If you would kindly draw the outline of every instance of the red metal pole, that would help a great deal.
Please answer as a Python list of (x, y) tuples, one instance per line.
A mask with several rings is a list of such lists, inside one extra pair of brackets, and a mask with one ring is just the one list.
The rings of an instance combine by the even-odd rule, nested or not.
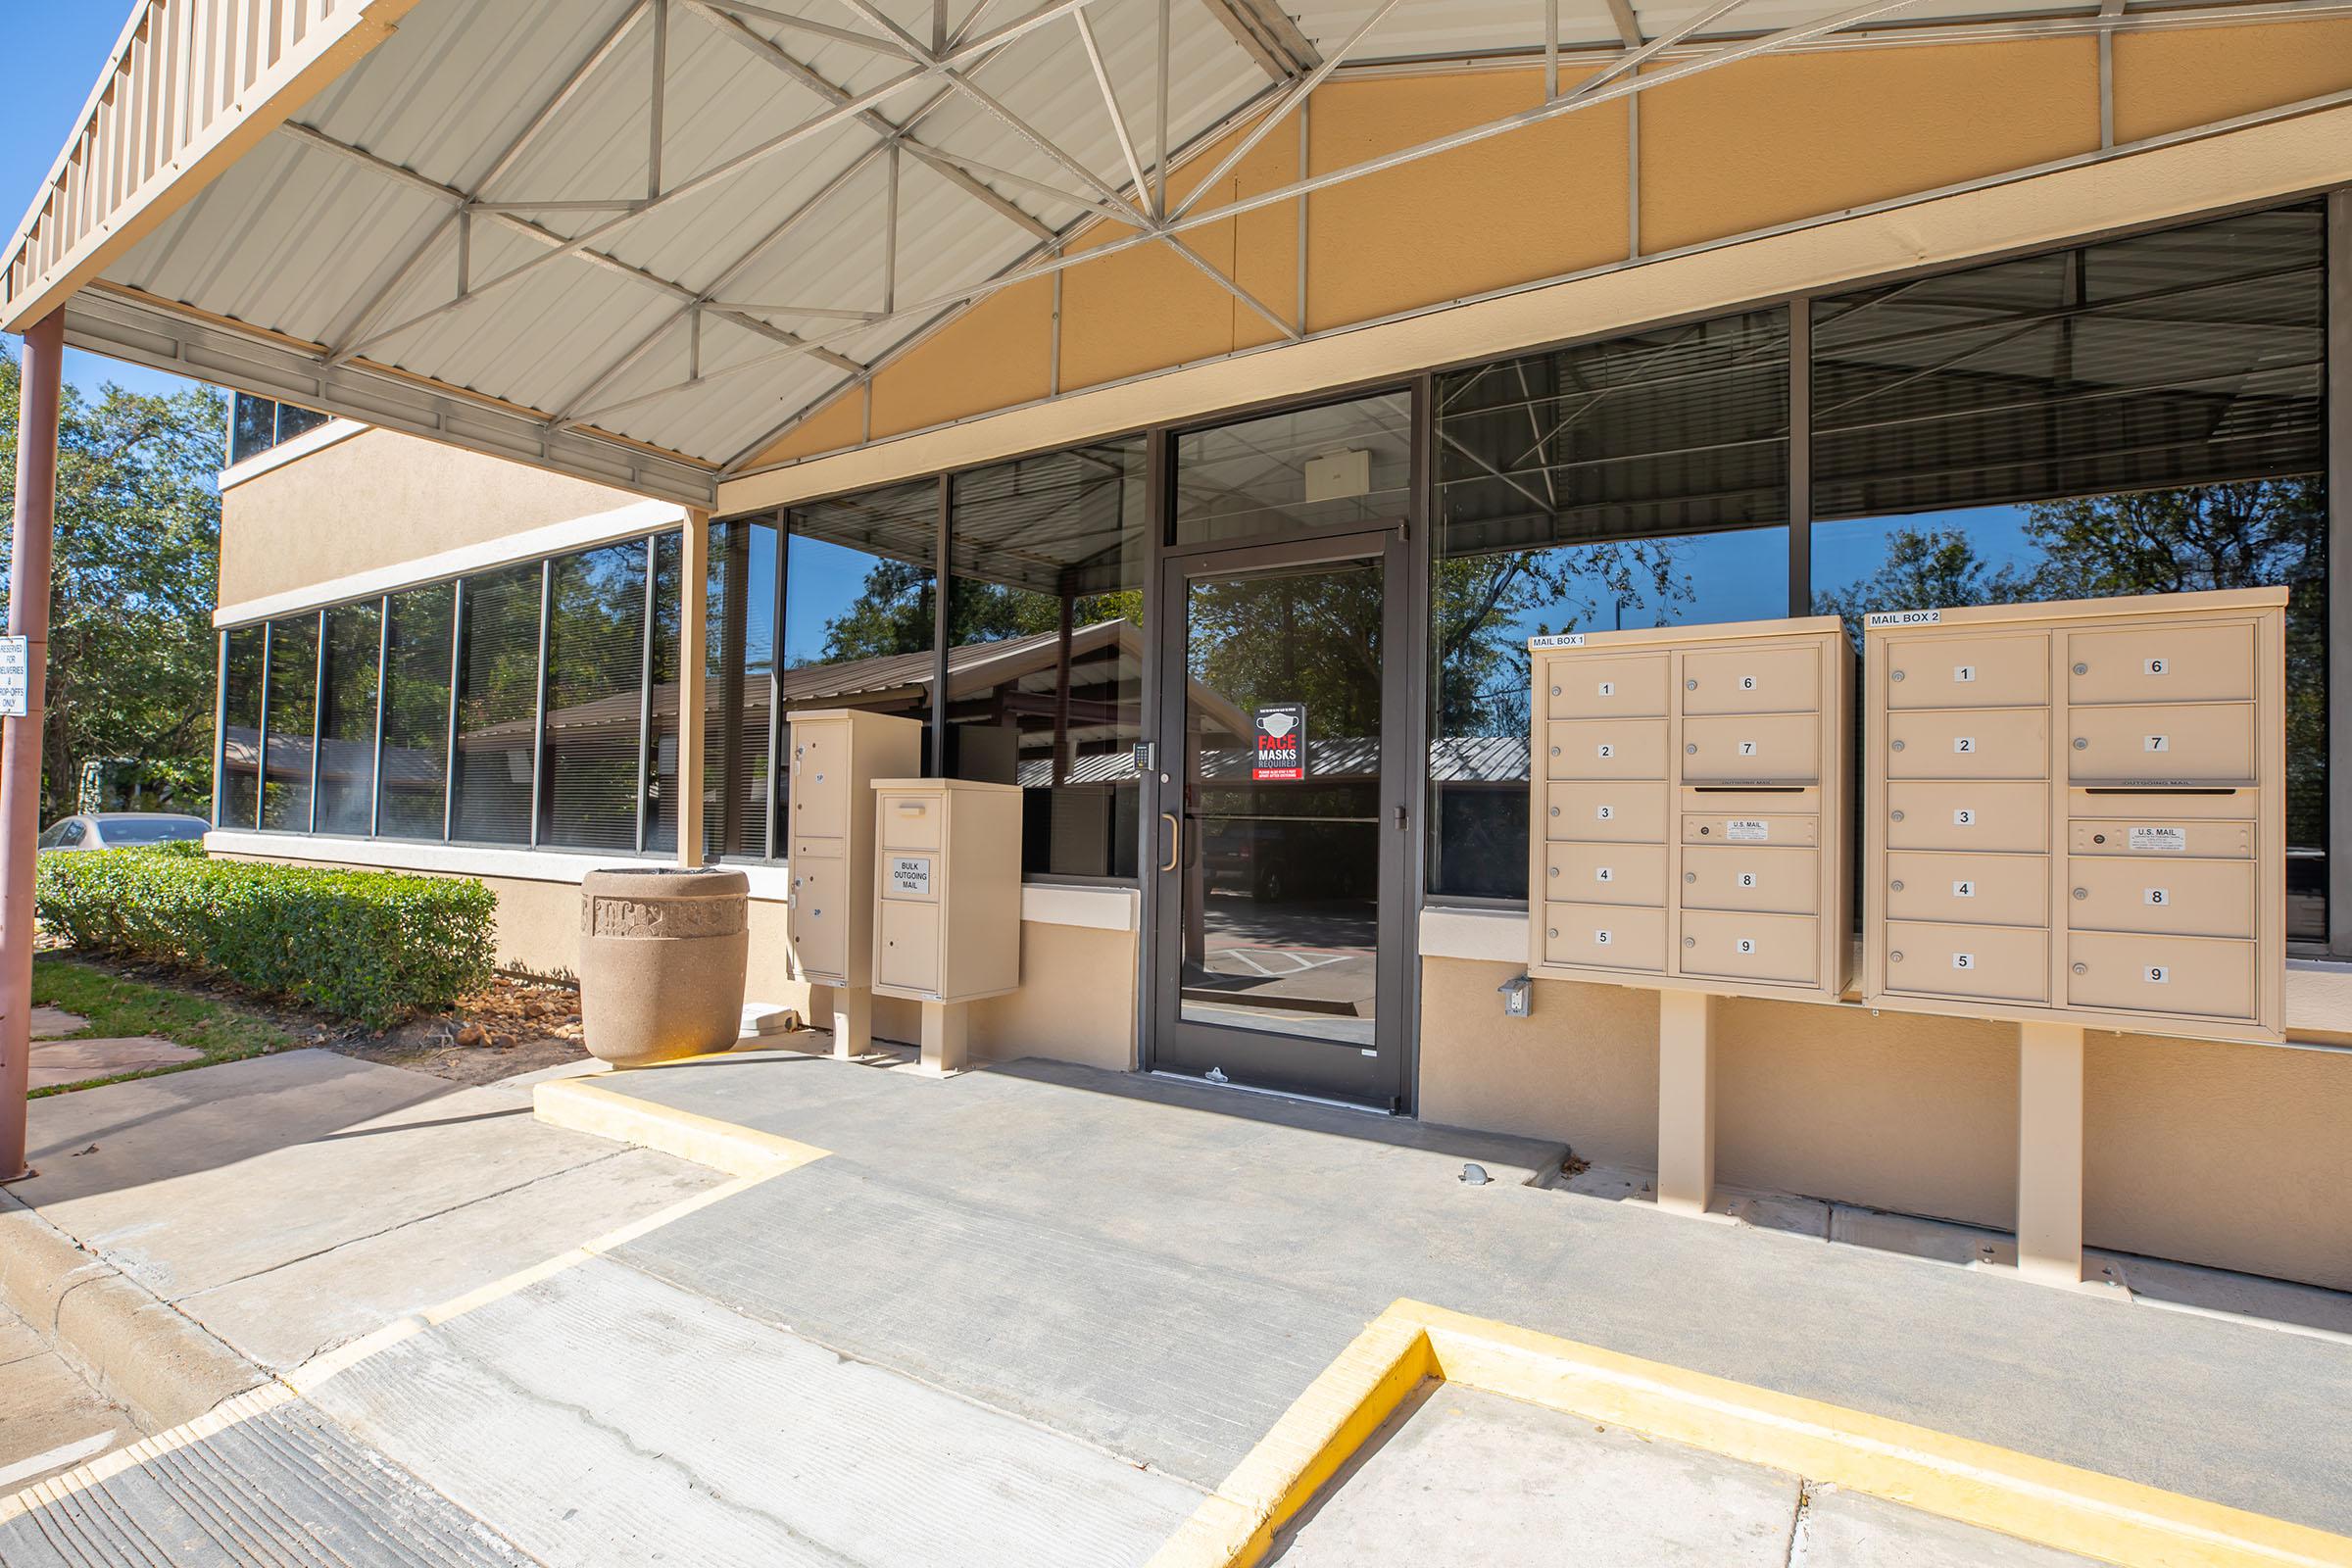
[(64, 322), (59, 311), (32, 327), (24, 339), (8, 633), (27, 640), (26, 713), (6, 719), (0, 746), (0, 1182), (27, 1176), (25, 1112), (30, 1052), (34, 874), (40, 826), (41, 732), (52, 569)]

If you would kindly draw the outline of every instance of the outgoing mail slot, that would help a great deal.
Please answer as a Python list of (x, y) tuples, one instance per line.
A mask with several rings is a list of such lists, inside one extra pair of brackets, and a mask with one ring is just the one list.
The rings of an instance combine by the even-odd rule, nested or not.
[(1820, 708), (1821, 660), (1816, 648), (1800, 646), (1690, 653), (1684, 659), (1683, 711), (1688, 715), (1767, 712), (1810, 712)]
[(2254, 697), (2254, 627), (2249, 623), (2140, 627), (2127, 630), (2074, 632), (2067, 637), (2068, 698), (2074, 704), (2190, 702), (2250, 702)]
[(2068, 766), (2072, 780), (2153, 781), (2199, 783), (2234, 783), (2254, 781), (2254, 707), (2250, 704), (2208, 705), (2128, 706), (2080, 709), (2069, 713)]
[(1543, 906), (1545, 962), (1630, 970), (1663, 971), (1666, 915), (1662, 909), (1588, 904), (1546, 902)]
[(2069, 825), (2070, 848), (2077, 857), (2122, 857), (2161, 861), (2183, 858), (2251, 858), (2254, 853), (2255, 823), (2244, 820), (2167, 820), (2077, 819)]
[(1683, 853), (1681, 902), (1685, 908), (1752, 911), (1811, 915), (1820, 909), (1821, 859), (1816, 850), (1709, 844), (1686, 847)]
[(1686, 813), (1682, 818), (1682, 842), (1687, 845), (1730, 845), (1818, 848), (1821, 823), (1816, 815), (1724, 815)]
[(2252, 1018), (2255, 993), (2255, 946), (2249, 942), (2078, 931), (2071, 938), (2067, 992), (2071, 1005), (2229, 1018)]
[(1544, 897), (1549, 900), (1578, 900), (1600, 904), (1662, 906), (1666, 889), (1667, 854), (1664, 845), (1599, 844), (1556, 844), (1547, 846)]
[(792, 910), (791, 935), (799, 962), (809, 979), (846, 984), (849, 934), (853, 921), (853, 900), (862, 897), (863, 889), (850, 886), (849, 863), (842, 858), (797, 858), (790, 867)]
[(2201, 860), (2168, 855), (2128, 858), (2081, 857), (2068, 860), (2069, 924), (2073, 929), (2245, 939), (2255, 936), (2256, 866), (2249, 860)]
[(2026, 707), (2047, 704), (2049, 693), (2049, 641), (2044, 634), (2013, 634), (1991, 636), (1907, 639), (1889, 655), (1885, 701), (1889, 709)]
[(1694, 782), (1746, 781), (1810, 783), (1817, 781), (1821, 769), (1820, 719), (1816, 713), (1687, 717), (1683, 725), (1684, 755), (1680, 760), (1682, 779)]
[(1886, 989), (1899, 993), (2040, 1004), (2047, 1000), (2048, 932), (2037, 928), (1887, 922)]
[(2048, 851), (2051, 793), (2046, 784), (2012, 782), (1889, 782), (1886, 789), (1886, 844), (1889, 850), (1927, 850), (2038, 854)]
[(1897, 852), (1886, 856), (1886, 908), (1888, 919), (2014, 926), (2046, 926), (2049, 922), (2049, 861), (2040, 855), (2006, 856)]
[(1664, 779), (1668, 721), (1661, 719), (1597, 719), (1554, 721), (1546, 725), (1546, 777), (1554, 779)]
[(936, 798), (885, 794), (880, 797), (878, 814), (880, 847), (885, 851), (893, 849), (936, 849), (941, 845), (939, 804)]
[(1658, 655), (1616, 658), (1576, 656), (1545, 659), (1539, 665), (1547, 688), (1545, 713), (1553, 719), (1618, 716), (1656, 717), (1666, 715), (1669, 675), (1667, 656)]
[(1819, 970), (1819, 927), (1816, 918), (1796, 915), (1686, 909), (1682, 916), (1679, 962), (1682, 973), (1811, 986)]
[(884, 902), (879, 906), (875, 973), (876, 985), (913, 993), (936, 993), (939, 989), (939, 910), (937, 905), (911, 902)]
[(1543, 826), (1547, 841), (1593, 841), (1623, 843), (1665, 843), (1668, 800), (1664, 784), (1655, 782), (1552, 784), (1546, 787), (1546, 816)]
[(1887, 714), (1886, 738), (1887, 776), (1894, 778), (2030, 779), (2047, 777), (2049, 721), (2046, 710), (2024, 710), (1900, 712)]

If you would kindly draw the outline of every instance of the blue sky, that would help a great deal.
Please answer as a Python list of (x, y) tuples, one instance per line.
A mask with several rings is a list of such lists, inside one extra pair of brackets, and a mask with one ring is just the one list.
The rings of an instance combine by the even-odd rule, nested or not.
[[(9, 7), (9, 89), (0, 95), (0, 221), (12, 237), (63, 145), (130, 13), (130, 0), (19, 0)], [(188, 386), (185, 380), (116, 361), (69, 350), (65, 368), (66, 379), (91, 397), (108, 381), (141, 392), (172, 392)], [(13, 335), (7, 339), (11, 353), (22, 351)]]

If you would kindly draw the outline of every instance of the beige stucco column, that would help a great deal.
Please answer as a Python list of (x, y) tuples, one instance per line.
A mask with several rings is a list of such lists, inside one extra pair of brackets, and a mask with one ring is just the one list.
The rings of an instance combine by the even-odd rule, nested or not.
[(2028, 1022), (2020, 1025), (2019, 1140), (2017, 1240), (2020, 1274), (2042, 1282), (2075, 1285), (2082, 1278), (2083, 1071), (2084, 1030), (2072, 1025)]
[(1703, 993), (1670, 990), (1659, 992), (1658, 1157), (1657, 1200), (1660, 1208), (1694, 1215), (1705, 1213), (1712, 1197), (1715, 1139), (1714, 1025), (1721, 999)]
[(685, 520), (680, 614), (678, 803), (674, 813), (678, 828), (677, 858), (682, 867), (703, 865), (704, 753), (707, 712), (707, 603), (710, 517), (707, 511), (688, 510)]

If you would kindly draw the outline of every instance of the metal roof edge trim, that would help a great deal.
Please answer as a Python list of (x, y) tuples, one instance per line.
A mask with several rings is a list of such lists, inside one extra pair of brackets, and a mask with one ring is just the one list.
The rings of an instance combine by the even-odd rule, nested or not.
[[(720, 478), (715, 509), (722, 516), (799, 503), (1275, 400), (1354, 385), (1479, 358), (1528, 352), (1658, 320), (1751, 305), (1933, 266), (1954, 266), (2059, 243), (2085, 233), (2178, 220), (2252, 202), (2285, 200), (2352, 182), (2352, 91), (2339, 92), (1872, 204), (1434, 304), (1216, 358), (1187, 363)], [(1724, 270), (1728, 252), (1744, 258), (1711, 294), (1685, 287), (1676, 304), (1573, 316), (1574, 306), (1594, 287)], [(2063, 196), (1995, 224), (1963, 214), (2048, 183), (2068, 186), (2120, 171), (2135, 176), (2102, 202)], [(2297, 136), (2291, 146), (2234, 159), (2216, 152), (2266, 132)], [(1838, 252), (1870, 258), (1859, 267), (1827, 259), (1838, 235), (1861, 233), (1874, 241)], [(1794, 252), (1778, 271), (1756, 266), (1760, 246)], [(1937, 214), (1956, 215), (1933, 225), (1946, 244), (1930, 244), (1917, 230)], [(1441, 338), (1433, 323), (1449, 318), (1455, 329)], [(2209, 169), (2181, 169), (2202, 157)]]
[[(21, 331), (43, 318), (231, 166), (292, 114), (391, 36), (401, 19), (420, 0), (363, 0), (341, 21), (315, 28), (291, 51), (109, 212), (54, 263), (0, 304), (0, 329)], [(92, 125), (89, 118), (122, 69), (124, 51), (119, 44), (43, 186), (0, 260), (0, 289), (5, 289), (58, 195), (74, 145)], [(122, 34), (135, 51), (143, 7)]]
[(185, 311), (110, 289), (80, 291), (66, 302), (66, 338), (72, 346), (154, 368), (334, 413), (371, 425), (446, 443), (698, 510), (710, 508), (715, 497), (715, 471), (605, 436), (550, 428), (540, 416), (364, 363), (323, 366), (316, 355), (234, 325), (204, 320)]

